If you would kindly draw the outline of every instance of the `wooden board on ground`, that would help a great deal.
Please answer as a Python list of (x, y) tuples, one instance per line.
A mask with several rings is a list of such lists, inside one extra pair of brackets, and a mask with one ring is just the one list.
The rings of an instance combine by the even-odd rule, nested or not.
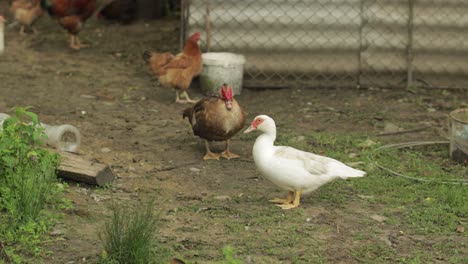
[(65, 179), (95, 185), (103, 186), (107, 184), (112, 183), (115, 177), (111, 169), (108, 165), (102, 164), (92, 160), (82, 155), (68, 152), (58, 152), (61, 156), (61, 163), (58, 169), (58, 176)]

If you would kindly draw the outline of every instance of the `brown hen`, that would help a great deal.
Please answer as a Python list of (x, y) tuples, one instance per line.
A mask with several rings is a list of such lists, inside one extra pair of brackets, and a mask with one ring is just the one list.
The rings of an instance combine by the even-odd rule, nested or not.
[[(200, 73), (202, 69), (202, 64), (201, 51), (198, 44), (200, 37), (200, 33), (197, 32), (190, 37), (185, 44), (183, 51), (175, 56), (169, 53), (158, 53), (147, 51), (143, 54), (144, 60), (148, 63), (151, 70), (158, 78), (160, 84), (166, 87), (170, 87), (176, 89), (176, 102), (181, 103), (194, 103), (195, 101), (190, 99), (186, 91), (189, 87), (192, 81), (192, 79)], [(179, 90), (183, 93), (185, 100), (181, 100), (179, 96)]]
[(9, 10), (13, 15), (15, 21), (20, 24), (21, 28), (19, 34), (24, 35), (25, 26), (31, 27), (34, 33), (37, 33), (37, 30), (32, 26), (35, 21), (44, 13), (40, 5), (40, 0), (14, 0), (10, 2), (10, 6)]

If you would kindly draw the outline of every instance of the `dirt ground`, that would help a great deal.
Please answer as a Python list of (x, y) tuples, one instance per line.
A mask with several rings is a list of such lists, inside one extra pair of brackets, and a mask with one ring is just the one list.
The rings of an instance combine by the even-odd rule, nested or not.
[[(141, 56), (145, 49), (177, 52), (179, 31), (178, 19), (166, 19), (123, 26), (99, 22), (92, 19), (86, 26), (80, 37), (92, 47), (76, 52), (68, 48), (68, 35), (46, 14), (36, 26), (42, 33), (35, 35), (19, 36), (16, 28), (6, 31), (6, 51), (0, 58), (0, 112), (9, 112), (13, 106), (31, 106), (43, 122), (49, 124), (71, 124), (79, 128), (83, 136), (80, 151), (110, 165), (118, 177), (112, 187), (104, 189), (70, 182), (71, 187), (65, 196), (73, 201), (74, 207), (59, 222), (54, 230), (55, 238), (44, 244), (50, 253), (42, 258), (44, 263), (72, 263), (91, 262), (97, 259), (102, 249), (98, 234), (109, 211), (111, 200), (123, 205), (137, 205), (154, 196), (161, 216), (159, 238), (181, 257), (192, 262), (211, 263), (220, 260), (222, 247), (229, 244), (251, 243), (244, 259), (248, 263), (292, 263), (291, 255), (302, 255), (306, 249), (319, 242), (328, 245), (322, 256), (324, 260), (333, 263), (356, 263), (350, 252), (353, 242), (349, 236), (362, 224), (356, 219), (372, 213), (372, 208), (362, 207), (357, 203), (351, 208), (335, 208), (332, 203), (321, 201), (316, 193), (304, 198), (300, 215), (274, 208), (268, 212), (277, 215), (283, 224), (288, 216), (307, 218), (317, 226), (329, 227), (329, 231), (315, 235), (308, 222), (298, 227), (305, 235), (300, 240), (312, 239), (298, 247), (293, 247), (291, 254), (274, 255), (257, 248), (256, 244), (268, 243), (268, 238), (275, 236), (276, 230), (255, 230), (258, 226), (252, 224), (249, 235), (249, 219), (239, 232), (227, 232), (223, 221), (235, 221), (239, 214), (254, 215), (266, 207), (272, 207), (266, 200), (282, 193), (266, 180), (259, 177), (252, 162), (251, 151), (253, 140), (247, 140), (239, 135), (233, 138), (232, 151), (242, 155), (241, 160), (203, 162), (204, 146), (201, 140), (193, 136), (188, 123), (180, 116), (186, 105), (174, 104), (174, 92), (160, 87), (147, 71)], [(381, 140), (441, 139), (437, 129), (446, 127), (447, 113), (468, 101), (467, 91), (449, 91), (450, 97), (439, 90), (418, 90), (416, 94), (404, 90), (382, 89), (245, 89), (237, 99), (247, 113), (249, 121), (258, 114), (266, 113), (276, 120), (280, 135), (282, 130), (300, 136), (306, 131), (325, 133), (344, 133), (349, 132), (374, 135), (383, 131), (384, 120), (407, 129), (431, 127), (419, 133), (385, 138)], [(203, 96), (196, 87), (188, 92), (198, 98)], [(402, 242), (396, 248), (403, 251), (409, 244)], [(382, 227), (383, 235), (397, 231)], [(341, 232), (330, 231), (340, 225)]]

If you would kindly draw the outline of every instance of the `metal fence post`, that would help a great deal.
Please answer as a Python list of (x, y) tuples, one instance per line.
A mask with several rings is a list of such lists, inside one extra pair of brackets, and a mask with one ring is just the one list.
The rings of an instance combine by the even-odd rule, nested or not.
[(365, 0), (360, 0), (360, 7), (359, 14), (360, 18), (359, 33), (359, 40), (358, 59), (358, 65), (357, 84), (357, 88), (361, 87), (362, 67), (362, 63), (363, 43), (363, 26), (364, 28), (366, 22), (364, 20), (364, 4)]
[(408, 34), (407, 55), (407, 88), (409, 88), (413, 83), (413, 70), (414, 66), (413, 63), (414, 59), (413, 44), (414, 22), (414, 0), (408, 0), (409, 15), (408, 16)]
[(209, 52), (211, 47), (211, 19), (210, 15), (211, 5), (210, 1), (207, 1), (206, 4), (206, 42), (206, 51)]
[(181, 10), (180, 21), (181, 25), (179, 26), (181, 27), (180, 34), (180, 40), (179, 46), (180, 44), (180, 50), (182, 50), (184, 45), (185, 39), (185, 33), (187, 25), (186, 20), (188, 17), (187, 13), (186, 15), (185, 13), (187, 8), (186, 4), (187, 5), (186, 0), (181, 0)]

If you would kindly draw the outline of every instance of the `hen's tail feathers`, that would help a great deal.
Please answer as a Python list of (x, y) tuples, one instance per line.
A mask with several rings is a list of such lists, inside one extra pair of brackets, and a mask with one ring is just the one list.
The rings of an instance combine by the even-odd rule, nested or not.
[(148, 63), (150, 62), (152, 55), (153, 55), (151, 51), (147, 50), (146, 52), (145, 50), (142, 56), (144, 61)]

